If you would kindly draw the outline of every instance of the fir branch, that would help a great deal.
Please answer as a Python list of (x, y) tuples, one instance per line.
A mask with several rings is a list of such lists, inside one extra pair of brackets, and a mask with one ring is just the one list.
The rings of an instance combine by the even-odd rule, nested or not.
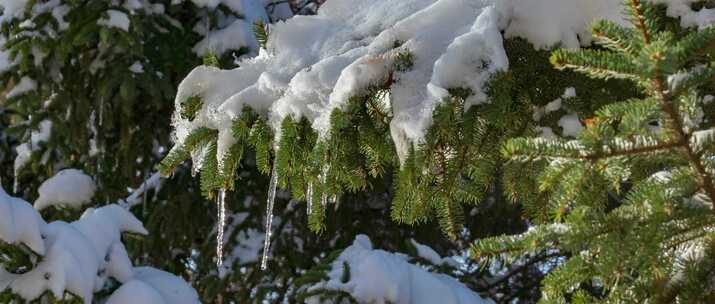
[[(684, 151), (691, 165), (697, 173), (701, 189), (705, 191), (711, 202), (715, 203), (715, 186), (712, 177), (705, 167), (699, 154), (693, 148), (690, 144), (690, 139), (691, 133), (686, 132), (681, 116), (675, 109), (669, 93), (664, 85), (662, 78), (659, 74), (652, 80), (655, 89), (661, 101), (661, 109), (669, 116), (669, 120), (671, 127), (675, 133), (678, 146)], [(715, 213), (715, 207), (712, 212)]]
[(630, 8), (630, 14), (633, 19), (633, 23), (634, 27), (638, 29), (642, 36), (644, 44), (647, 45), (650, 43), (650, 34), (646, 26), (645, 16), (644, 18), (642, 3), (638, 0), (626, 0), (626, 6)]

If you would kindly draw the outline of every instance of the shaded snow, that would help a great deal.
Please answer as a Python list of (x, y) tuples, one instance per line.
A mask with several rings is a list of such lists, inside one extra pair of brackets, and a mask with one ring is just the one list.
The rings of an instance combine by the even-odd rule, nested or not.
[(29, 142), (22, 143), (15, 148), (17, 155), (14, 161), (14, 171), (16, 176), (23, 167), (30, 161), (32, 153), (36, 151), (40, 148), (40, 143), (48, 141), (51, 135), (52, 129), (52, 122), (48, 120), (42, 120), (39, 125), (39, 130), (33, 131), (31, 133)]
[(96, 186), (92, 178), (80, 170), (74, 169), (65, 169), (60, 171), (52, 177), (43, 182), (38, 189), (39, 195), (38, 199), (34, 203), (34, 207), (38, 210), (51, 206), (74, 208), (78, 208), (87, 203), (89, 203), (96, 190)]
[(258, 48), (258, 44), (253, 31), (253, 24), (258, 21), (268, 23), (269, 19), (265, 9), (263, 1), (251, 0), (192, 0), (195, 4), (213, 9), (221, 3), (233, 11), (240, 13), (242, 19), (232, 18), (227, 18), (222, 21), (223, 25), (208, 32), (205, 28), (198, 29), (197, 32), (205, 36), (203, 39), (194, 46), (193, 51), (198, 55), (202, 56), (208, 53), (212, 53), (220, 55), (232, 49), (236, 50), (242, 47), (246, 47), (255, 56), (255, 52)]
[(564, 136), (577, 137), (583, 128), (583, 126), (580, 121), (578, 115), (574, 113), (563, 116), (559, 119), (558, 124), (562, 129), (562, 133)]
[(136, 61), (128, 68), (132, 73), (139, 74), (144, 73), (144, 69), (142, 64), (138, 61)]
[(419, 243), (413, 239), (410, 240), (417, 251), (417, 255), (423, 258), (433, 264), (438, 266), (444, 264), (452, 266), (456, 266), (457, 262), (450, 257), (442, 257), (435, 251), (430, 247)]
[(130, 22), (129, 18), (126, 13), (116, 10), (111, 9), (106, 11), (108, 18), (102, 18), (97, 21), (97, 24), (120, 29), (128, 32), (129, 30)]
[(9, 99), (16, 97), (28, 92), (35, 90), (37, 87), (36, 81), (24, 75), (20, 80), (6, 95), (5, 97)]
[[(494, 303), (490, 300), (482, 298), (455, 279), (443, 274), (429, 272), (419, 266), (408, 263), (406, 256), (372, 248), (369, 238), (364, 235), (358, 235), (352, 245), (346, 248), (332, 264), (332, 268), (328, 274), (328, 280), (315, 285), (310, 289), (323, 288), (345, 291), (355, 298), (360, 303), (369, 303), (382, 304), (386, 303), (403, 304), (465, 304)], [(344, 262), (349, 265), (349, 280), (345, 283), (341, 282), (344, 275)], [(320, 303), (317, 298), (308, 298), (306, 303)], [(430, 251), (429, 255), (436, 259)]]
[(146, 267), (134, 268), (121, 241), (121, 234), (125, 232), (145, 235), (148, 233), (141, 223), (133, 214), (119, 206), (114, 204), (95, 209), (91, 208), (87, 209), (79, 220), (69, 223), (62, 221), (56, 221), (46, 224), (35, 209), (28, 203), (21, 199), (9, 196), (4, 190), (0, 189), (0, 240), (10, 244), (22, 243), (42, 257), (32, 269), (22, 274), (10, 274), (6, 269), (0, 269), (0, 292), (9, 288), (13, 293), (28, 301), (37, 299), (47, 292), (62, 300), (68, 292), (81, 298), (84, 304), (93, 303), (94, 293), (102, 289), (110, 277), (121, 283), (129, 283), (122, 286), (109, 297), (107, 303), (122, 304), (151, 303), (165, 303), (194, 304), (199, 303), (196, 291), (182, 279), (171, 274), (155, 269)]
[(12, 244), (16, 244), (20, 243), (25, 245), (33, 251), (41, 255), (45, 253), (45, 244), (42, 239), (41, 234), (46, 224), (29, 203), (21, 199), (8, 195), (2, 187), (0, 187), (0, 240), (6, 243)]

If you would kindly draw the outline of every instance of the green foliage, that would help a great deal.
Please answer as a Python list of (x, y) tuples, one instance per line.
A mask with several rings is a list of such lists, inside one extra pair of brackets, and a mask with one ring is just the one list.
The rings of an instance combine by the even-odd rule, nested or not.
[(24, 245), (20, 245), (8, 244), (0, 241), (0, 267), (11, 273), (18, 274), (24, 273), (31, 270), (33, 267), (33, 261), (37, 259), (37, 255)]
[[(222, 19), (242, 16), (221, 4), (216, 9), (200, 8), (191, 1), (143, 1), (130, 12), (125, 1), (89, 0), (85, 1), (62, 0), (58, 1), (28, 1), (23, 15), (17, 18), (2, 16), (5, 22), (0, 25), (2, 48), (16, 64), (0, 74), (0, 182), (5, 189), (13, 183), (14, 150), (19, 144), (29, 142), (44, 120), (52, 123), (52, 133), (47, 141), (34, 146), (30, 160), (17, 174), (17, 189), (27, 198), (36, 197), (39, 184), (62, 168), (69, 167), (80, 169), (92, 176), (99, 186), (93, 202), (99, 205), (119, 201), (128, 195), (127, 189), (140, 187), (170, 146), (172, 116), (177, 84), (202, 59), (191, 50), (203, 37), (194, 30), (201, 24), (215, 30)], [(137, 265), (152, 265), (199, 282), (210, 270), (215, 272), (215, 262), (209, 261), (197, 269), (198, 260), (193, 249), (205, 244), (203, 256), (213, 256), (215, 241), (206, 239), (213, 227), (212, 210), (202, 203), (201, 189), (184, 167), (177, 168), (196, 148), (208, 146), (207, 138), (217, 138), (211, 129), (201, 129), (183, 146), (189, 150), (174, 149), (160, 168), (166, 173), (173, 172), (173, 179), (161, 183), (166, 187), (144, 193), (143, 202), (131, 209), (153, 234), (140, 241), (129, 238), (124, 240)], [(21, 247), (0, 244), (0, 266), (13, 272), (21, 272), (40, 259)], [(214, 65), (227, 65), (252, 50), (241, 48), (207, 56)], [(110, 9), (126, 13), (131, 22), (127, 30), (101, 24)], [(37, 82), (36, 89), (6, 100), (4, 95), (25, 77)], [(79, 217), (80, 213), (43, 209), (43, 219), (70, 221)], [(193, 119), (203, 102), (197, 97), (181, 105), (181, 115)], [(81, 303), (76, 297), (59, 300), (47, 294), (36, 303)], [(0, 292), (0, 303), (25, 303), (10, 291)], [(117, 286), (111, 285), (94, 295), (99, 302)], [(62, 17), (51, 9), (59, 4), (68, 12)]]
[(503, 154), (516, 166), (542, 165), (544, 169), (538, 171), (536, 193), (525, 199), (526, 208), (541, 214), (540, 223), (524, 234), (482, 239), (473, 244), (472, 253), (476, 259), (508, 261), (541, 250), (557, 250), (569, 253), (570, 257), (546, 276), (542, 290), (544, 303), (598, 302), (708, 303), (713, 300), (712, 277), (713, 226), (715, 221), (711, 206), (715, 198), (712, 169), (715, 152), (715, 139), (711, 134), (714, 121), (703, 117), (703, 93), (712, 91), (712, 55), (708, 48), (715, 40), (711, 28), (684, 34), (667, 31), (658, 7), (632, 0), (625, 3), (633, 26), (626, 29), (606, 21), (596, 22), (592, 32), (604, 50), (556, 50), (550, 60), (558, 68), (575, 70), (596, 78), (621, 78), (631, 80), (642, 92), (629, 99), (596, 99), (583, 101), (603, 103), (575, 140), (560, 139), (520, 138), (510, 140), (504, 145)]
[(192, 96), (185, 101), (181, 105), (181, 114), (182, 118), (190, 120), (194, 119), (197, 111), (202, 107), (203, 103), (199, 96)]
[[(104, 200), (113, 200), (124, 195), (126, 187), (140, 183), (137, 177), (149, 171), (157, 159), (153, 150), (156, 145), (167, 145), (170, 133), (168, 113), (172, 110), (171, 102), (177, 82), (197, 61), (190, 48), (201, 37), (170, 20), (174, 19), (188, 26), (198, 19), (183, 12), (192, 7), (166, 5), (166, 14), (152, 14), (139, 9), (133, 14), (128, 14), (131, 24), (128, 30), (102, 25), (99, 21), (106, 17), (108, 9), (125, 10), (106, 1), (88, 1), (62, 1), (68, 8), (63, 23), (59, 22), (50, 10), (35, 13), (30, 8), (36, 2), (30, 2), (23, 17), (5, 22), (0, 29), (3, 36), (8, 38), (3, 47), (18, 64), (0, 75), (0, 81), (4, 83), (19, 83), (24, 76), (37, 82), (36, 90), (8, 99), (3, 106), (12, 111), (13, 123), (9, 132), (21, 142), (29, 141), (30, 134), (44, 119), (52, 122), (52, 133), (48, 142), (34, 153), (29, 165), (19, 172), (19, 183), (30, 185), (52, 175), (58, 162), (81, 169), (95, 177), (103, 187), (98, 197)], [(153, 130), (153, 136), (140, 136), (136, 130)], [(128, 68), (134, 65), (141, 65), (142, 72), (133, 72)], [(25, 187), (26, 194), (33, 193), (34, 187)], [(23, 22), (32, 26), (18, 26)]]
[[(396, 52), (392, 68), (384, 82), (370, 87), (362, 95), (350, 97), (344, 107), (333, 110), (330, 117), (330, 130), (325, 134), (317, 134), (306, 118), (289, 116), (281, 123), (279, 145), (273, 146), (273, 137), (264, 117), (249, 121), (235, 120), (233, 129), (236, 155), (230, 154), (235, 165), (244, 156), (255, 152), (257, 168), (267, 175), (273, 166), (277, 167), (279, 186), (289, 190), (293, 198), (314, 202), (309, 221), (313, 231), (321, 232), (324, 228), (326, 206), (346, 194), (369, 190), (382, 183), (385, 176), (394, 172), (394, 200), (392, 206), (392, 218), (399, 223), (415, 224), (427, 222), (436, 218), (446, 235), (455, 240), (463, 226), (463, 207), (481, 203), (497, 182), (502, 183), (510, 199), (514, 201), (529, 197), (541, 197), (532, 176), (544, 167), (545, 163), (527, 167), (533, 174), (522, 174), (525, 167), (506, 164), (500, 151), (507, 138), (533, 133), (539, 122), (556, 129), (561, 110), (549, 114), (540, 121), (534, 121), (534, 112), (562, 95), (566, 88), (573, 87), (580, 93), (576, 100), (638, 96), (637, 91), (624, 85), (622, 81), (596, 81), (571, 72), (554, 70), (549, 64), (547, 52), (534, 50), (533, 46), (521, 39), (514, 39), (504, 42), (510, 60), (519, 63), (508, 71), (495, 75), (487, 87), (488, 102), (476, 106), (465, 102), (474, 93), (464, 88), (451, 88), (449, 97), (438, 104), (433, 115), (433, 123), (429, 128), (423, 142), (416, 143), (400, 164), (390, 131), (392, 113), (389, 99), (391, 83), (402, 73), (410, 69), (414, 60), (409, 49)], [(208, 177), (224, 176), (223, 182), (212, 183), (206, 177), (206, 194), (231, 184), (230, 172), (213, 172), (213, 157), (203, 169)], [(189, 156), (190, 152), (203, 147), (185, 149), (183, 154), (170, 153), (164, 163), (176, 164)], [(597, 104), (584, 106), (575, 102), (566, 109), (592, 114)], [(248, 134), (248, 141), (238, 137)], [(221, 165), (232, 170), (236, 166)], [(540, 210), (530, 210), (534, 215)], [(162, 170), (166, 175), (171, 170)]]
[(257, 41), (258, 41), (260, 47), (262, 48), (266, 48), (269, 36), (268, 27), (263, 21), (256, 21), (253, 25), (253, 31)]

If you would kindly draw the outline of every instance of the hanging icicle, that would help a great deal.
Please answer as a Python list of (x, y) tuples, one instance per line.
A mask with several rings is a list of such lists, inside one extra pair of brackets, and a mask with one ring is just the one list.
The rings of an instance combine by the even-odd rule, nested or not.
[(312, 213), (313, 201), (313, 183), (311, 182), (309, 182), (306, 192), (307, 210), (307, 214), (309, 217)]
[(268, 194), (266, 213), (265, 233), (264, 246), (261, 264), (261, 270), (267, 270), (268, 252), (270, 248), (270, 241), (272, 233), (271, 233), (273, 217), (273, 213), (275, 197), (277, 189), (277, 185), (278, 177), (277, 168), (274, 163), (271, 175)]
[(322, 189), (321, 198), (321, 203), (323, 207), (327, 206), (328, 201), (327, 186), (327, 176), (329, 168), (326, 164), (324, 167), (323, 165), (322, 171), (320, 175)]
[(223, 251), (224, 233), (226, 217), (225, 202), (225, 189), (221, 189), (218, 193), (217, 198), (218, 217), (217, 232), (217, 246), (216, 250), (217, 254), (217, 265), (220, 269), (223, 263)]
[(19, 173), (18, 171), (20, 170), (16, 170), (14, 171), (13, 184), (13, 192), (14, 194), (18, 194), (19, 188), (19, 179), (18, 177)]

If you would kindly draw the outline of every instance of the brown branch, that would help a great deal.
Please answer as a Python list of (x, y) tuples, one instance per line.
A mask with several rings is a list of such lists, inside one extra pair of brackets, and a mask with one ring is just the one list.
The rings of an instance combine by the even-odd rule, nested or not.
[(636, 22), (635, 26), (638, 28), (642, 35), (644, 40), (644, 44), (650, 44), (650, 35), (647, 30), (645, 26), (645, 20), (643, 14), (640, 9), (641, 5), (640, 0), (631, 0), (631, 6), (634, 13), (634, 17), (636, 18)]

